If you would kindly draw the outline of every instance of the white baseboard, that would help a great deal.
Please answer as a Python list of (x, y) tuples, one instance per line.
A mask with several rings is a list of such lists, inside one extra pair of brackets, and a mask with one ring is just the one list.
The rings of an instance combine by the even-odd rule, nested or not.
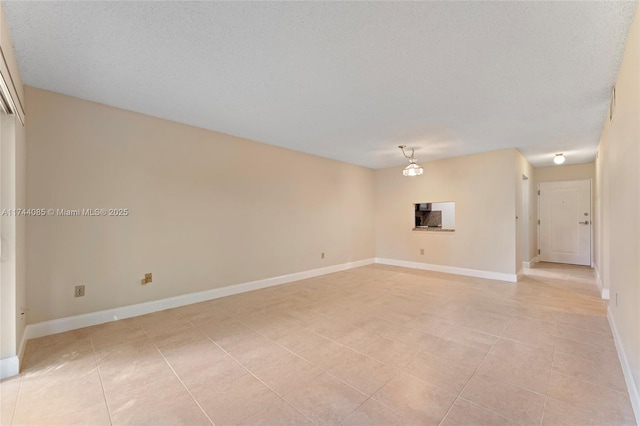
[(23, 359), (25, 347), (26, 347), (26, 329), (22, 337), (18, 351), (17, 355), (15, 356), (0, 360), (0, 379), (7, 378), (19, 374), (20, 369), (20, 365)]
[(516, 275), (517, 277), (517, 281), (520, 281), (524, 275), (524, 272), (522, 267), (520, 270), (519, 269)]
[(19, 360), (17, 356), (13, 356), (5, 359), (0, 359), (0, 379), (4, 379), (13, 376), (17, 375), (19, 372)]
[(377, 263), (396, 266), (439, 272), (468, 276), (491, 279), (512, 282), (517, 282), (518, 277), (517, 274), (512, 274), (489, 271), (471, 269), (456, 267), (415, 262), (391, 259), (380, 258), (376, 258), (375, 261)]
[(537, 255), (536, 257), (534, 257), (528, 261), (523, 261), (523, 267), (526, 268), (530, 268), (534, 266), (535, 264), (539, 262), (539, 259)]
[(607, 316), (614, 339), (615, 345), (623, 372), (636, 420), (636, 424), (640, 425), (640, 395), (628, 362), (627, 357), (621, 344), (620, 339), (611, 310), (608, 307), (607, 312)]
[(361, 260), (290, 274), (217, 288), (200, 292), (187, 294), (159, 300), (100, 311), (68, 317), (27, 325), (23, 337), (24, 341), (35, 338), (100, 324), (126, 318), (138, 316), (167, 309), (174, 308), (250, 291), (283, 284), (367, 265), (374, 263), (374, 258)]
[(610, 298), (610, 290), (608, 289), (602, 289), (601, 292), (601, 298), (605, 300), (609, 300)]

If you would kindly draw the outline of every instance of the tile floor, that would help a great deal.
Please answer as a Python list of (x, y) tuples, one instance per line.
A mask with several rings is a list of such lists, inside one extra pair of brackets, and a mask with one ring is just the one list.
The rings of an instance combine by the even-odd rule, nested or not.
[(22, 375), (1, 382), (2, 415), (0, 423), (42, 425), (69, 424), (271, 425), (632, 425), (634, 418), (606, 316), (606, 302), (600, 299), (591, 268), (539, 263), (517, 284), (378, 265), (373, 265), (289, 284), (33, 340), (28, 343)]

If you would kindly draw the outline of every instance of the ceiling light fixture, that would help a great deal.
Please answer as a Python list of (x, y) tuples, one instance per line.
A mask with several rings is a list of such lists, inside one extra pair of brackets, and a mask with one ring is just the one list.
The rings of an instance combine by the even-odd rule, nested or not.
[(399, 148), (401, 149), (404, 156), (409, 159), (410, 164), (403, 170), (403, 175), (411, 177), (418, 176), (423, 174), (424, 170), (421, 166), (417, 164), (416, 160), (414, 157), (414, 148), (411, 148), (411, 154), (407, 155), (405, 151), (406, 145), (400, 145)]
[(564, 163), (566, 159), (563, 153), (557, 153), (559, 154), (555, 154), (553, 161), (556, 165), (560, 165)]

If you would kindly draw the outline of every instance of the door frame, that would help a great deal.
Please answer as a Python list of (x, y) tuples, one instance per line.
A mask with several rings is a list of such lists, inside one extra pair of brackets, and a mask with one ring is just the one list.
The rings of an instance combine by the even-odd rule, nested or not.
[(595, 218), (594, 212), (595, 208), (594, 201), (594, 191), (593, 178), (579, 178), (577, 179), (551, 180), (541, 182), (537, 182), (537, 223), (537, 251), (536, 258), (540, 261), (539, 255), (541, 249), (540, 228), (540, 188), (542, 183), (564, 182), (581, 181), (589, 181), (590, 185), (590, 205), (591, 215), (590, 238), (590, 267), (594, 269), (594, 248), (595, 242), (594, 238)]

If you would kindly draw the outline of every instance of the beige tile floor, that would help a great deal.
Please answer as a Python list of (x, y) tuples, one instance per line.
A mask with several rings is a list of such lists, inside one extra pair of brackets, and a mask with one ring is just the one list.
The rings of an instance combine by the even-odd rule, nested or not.
[(634, 425), (632, 410), (606, 316), (606, 302), (600, 299), (591, 268), (541, 263), (517, 284), (378, 265), (373, 265), (289, 284), (42, 338), (29, 341), (21, 375), (1, 382), (2, 424), (65, 425), (135, 424), (366, 425)]

